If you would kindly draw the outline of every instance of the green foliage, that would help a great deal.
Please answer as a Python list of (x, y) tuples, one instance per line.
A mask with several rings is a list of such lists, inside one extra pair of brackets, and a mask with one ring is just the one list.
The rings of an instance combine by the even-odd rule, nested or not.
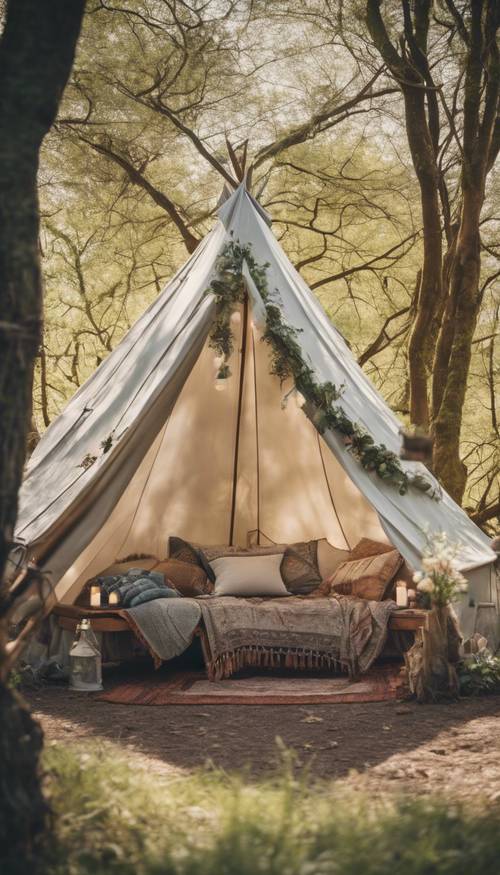
[(500, 691), (500, 657), (494, 656), (488, 652), (475, 654), (461, 664), (459, 670), (459, 682), (461, 695), (466, 696), (473, 696), (494, 693)]
[[(296, 778), (291, 757), (285, 752), (283, 765), (273, 780), (255, 782), (214, 770), (164, 777), (127, 766), (117, 748), (107, 745), (91, 752), (90, 748), (50, 747), (45, 754), (48, 789), (54, 813), (54, 831), (45, 848), (36, 853), (42, 875), (204, 875), (359, 875), (460, 875), (465, 872), (486, 875), (496, 870), (500, 849), (500, 809), (494, 805), (485, 810), (439, 800), (408, 801), (381, 797), (375, 801), (334, 784), (308, 782), (306, 775)], [(21, 863), (3, 871), (7, 875), (25, 873)]]
[(10, 689), (17, 690), (22, 686), (22, 682), (23, 678), (22, 673), (19, 669), (15, 668), (10, 672), (8, 679), (8, 685)]
[(231, 375), (227, 360), (234, 349), (230, 321), (231, 315), (237, 304), (243, 300), (245, 292), (242, 270), (245, 261), (266, 309), (266, 325), (262, 339), (269, 345), (271, 352), (271, 373), (279, 378), (282, 383), (290, 378), (299, 392), (304, 396), (306, 403), (303, 408), (320, 433), (331, 428), (341, 435), (348, 451), (357, 458), (363, 467), (395, 486), (401, 495), (406, 494), (410, 484), (423, 491), (432, 490), (431, 483), (421, 476), (412, 477), (403, 469), (398, 456), (383, 444), (377, 445), (371, 435), (357, 423), (350, 421), (341, 406), (333, 404), (341, 397), (343, 387), (337, 387), (329, 381), (324, 383), (318, 382), (312, 368), (305, 362), (298, 338), (299, 331), (284, 321), (281, 307), (274, 302), (269, 292), (267, 280), (267, 264), (259, 265), (254, 259), (251, 246), (232, 241), (225, 248), (217, 262), (217, 274), (206, 293), (213, 294), (216, 302), (216, 316), (210, 336), (210, 345), (224, 360), (218, 374), (219, 379), (224, 379)]

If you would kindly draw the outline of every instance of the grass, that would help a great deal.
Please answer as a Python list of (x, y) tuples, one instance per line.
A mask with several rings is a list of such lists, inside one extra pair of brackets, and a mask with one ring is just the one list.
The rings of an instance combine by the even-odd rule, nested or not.
[[(54, 812), (54, 828), (50, 840), (37, 856), (43, 875), (220, 875), (425, 875), (493, 875), (500, 870), (500, 808), (490, 806), (488, 810), (433, 800), (369, 799), (337, 785), (308, 782), (307, 774), (297, 780), (290, 755), (283, 750), (283, 767), (277, 779), (257, 783), (212, 770), (165, 779), (131, 767), (110, 744), (95, 754), (84, 747), (53, 746), (46, 750), (47, 786)], [(25, 864), (2, 866), (3, 875), (29, 872)]]

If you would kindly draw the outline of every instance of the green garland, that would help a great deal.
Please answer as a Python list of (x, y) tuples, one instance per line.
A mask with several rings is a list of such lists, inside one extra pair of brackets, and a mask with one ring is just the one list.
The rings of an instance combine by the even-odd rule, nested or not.
[(224, 360), (217, 375), (220, 380), (231, 376), (228, 361), (233, 351), (234, 345), (230, 322), (231, 316), (237, 304), (243, 301), (246, 293), (242, 270), (245, 261), (263, 302), (266, 312), (266, 327), (262, 339), (269, 345), (271, 352), (271, 373), (279, 378), (282, 384), (286, 379), (292, 379), (296, 388), (304, 397), (306, 402), (303, 409), (321, 434), (329, 428), (340, 434), (347, 449), (356, 458), (366, 470), (373, 471), (382, 479), (394, 485), (403, 496), (411, 485), (435, 497), (433, 484), (420, 474), (410, 475), (402, 467), (398, 456), (383, 444), (377, 445), (371, 435), (357, 423), (351, 421), (340, 406), (333, 404), (341, 398), (343, 387), (336, 387), (332, 382), (318, 383), (312, 369), (304, 360), (298, 337), (299, 331), (283, 321), (281, 308), (272, 301), (267, 284), (267, 273), (268, 263), (260, 265), (254, 259), (250, 245), (243, 246), (238, 242), (231, 241), (224, 249), (217, 261), (217, 277), (211, 283), (207, 292), (216, 298), (216, 314), (208, 345)]

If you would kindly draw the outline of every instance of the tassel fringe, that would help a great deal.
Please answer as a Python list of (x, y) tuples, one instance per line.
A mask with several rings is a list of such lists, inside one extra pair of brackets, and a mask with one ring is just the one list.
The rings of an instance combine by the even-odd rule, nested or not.
[(336, 672), (343, 672), (353, 674), (352, 667), (342, 662), (330, 653), (308, 650), (277, 648), (268, 648), (260, 646), (246, 646), (225, 653), (210, 661), (208, 668), (209, 679), (217, 681), (225, 679), (245, 668), (254, 667), (270, 669), (318, 670), (325, 669)]

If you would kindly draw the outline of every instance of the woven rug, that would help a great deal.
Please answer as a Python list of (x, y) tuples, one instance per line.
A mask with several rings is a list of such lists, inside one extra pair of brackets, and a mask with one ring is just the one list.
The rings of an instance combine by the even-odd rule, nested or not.
[(312, 677), (293, 675), (278, 676), (266, 675), (257, 675), (210, 682), (204, 672), (177, 672), (165, 677), (150, 676), (121, 682), (97, 696), (99, 700), (119, 704), (150, 705), (208, 705), (226, 704), (273, 705), (377, 702), (396, 699), (403, 695), (403, 691), (399, 665), (382, 665), (373, 668), (357, 682), (353, 682), (344, 676)]

